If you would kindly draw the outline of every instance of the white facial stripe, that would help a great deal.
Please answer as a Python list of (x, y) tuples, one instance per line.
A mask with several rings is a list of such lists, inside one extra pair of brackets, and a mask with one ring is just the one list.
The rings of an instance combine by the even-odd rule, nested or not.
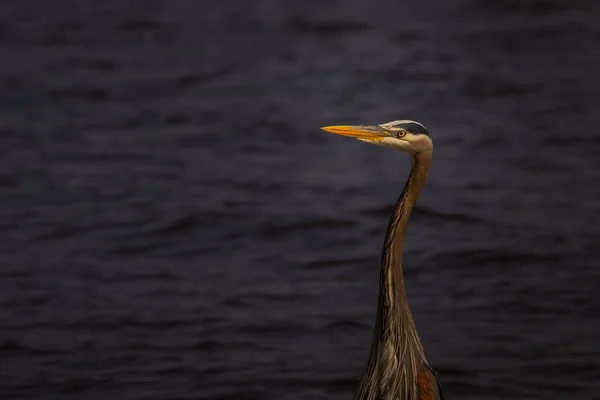
[(395, 126), (400, 124), (404, 124), (413, 123), (423, 127), (424, 130), (426, 128), (421, 124), (415, 121), (411, 120), (396, 120), (386, 123), (380, 125), (380, 126), (387, 129), (393, 128)]
[(402, 150), (411, 154), (415, 154), (416, 150), (408, 141), (391, 137), (385, 137), (381, 142), (382, 145), (388, 147)]

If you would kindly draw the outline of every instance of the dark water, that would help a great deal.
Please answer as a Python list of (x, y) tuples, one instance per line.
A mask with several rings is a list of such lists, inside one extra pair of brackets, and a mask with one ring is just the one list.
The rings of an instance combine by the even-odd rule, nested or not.
[(367, 355), (376, 304), (379, 256), (388, 215), (409, 171), (407, 155), (318, 131), (325, 124), (378, 123), (410, 117), (426, 124), (436, 147), (430, 176), (409, 228), (405, 272), (409, 300), (428, 356), (450, 399), (600, 399), (600, 31), (598, 2), (549, 0), (401, 2), (332, 0), (308, 1), (44, 1), (23, 0), (0, 3), (0, 399), (349, 399)]

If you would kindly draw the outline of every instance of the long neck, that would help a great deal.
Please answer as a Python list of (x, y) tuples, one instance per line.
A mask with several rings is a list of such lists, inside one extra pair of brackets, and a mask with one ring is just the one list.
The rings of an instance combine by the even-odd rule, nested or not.
[(412, 165), (409, 177), (396, 204), (388, 225), (383, 251), (380, 281), (380, 289), (377, 316), (367, 368), (361, 379), (354, 398), (359, 400), (385, 398), (416, 399), (417, 391), (417, 371), (425, 360), (424, 354), (406, 298), (402, 270), (402, 248), (409, 217), (425, 182), (431, 159), (431, 152), (417, 154), (412, 157)]
[[(403, 244), (409, 218), (426, 180), (431, 158), (431, 153), (421, 154), (412, 157), (412, 166), (408, 179), (400, 196), (397, 201), (388, 225), (383, 249), (380, 291), (381, 304), (387, 314), (402, 313), (412, 321), (411, 315), (407, 305), (403, 280), (402, 259)], [(388, 323), (394, 321), (382, 321)]]

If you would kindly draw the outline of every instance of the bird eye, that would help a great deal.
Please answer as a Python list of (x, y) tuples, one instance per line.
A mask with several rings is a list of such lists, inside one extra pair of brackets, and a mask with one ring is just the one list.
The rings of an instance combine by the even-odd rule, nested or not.
[(401, 130), (397, 132), (397, 136), (398, 138), (402, 138), (402, 137), (406, 136), (407, 132), (403, 130)]

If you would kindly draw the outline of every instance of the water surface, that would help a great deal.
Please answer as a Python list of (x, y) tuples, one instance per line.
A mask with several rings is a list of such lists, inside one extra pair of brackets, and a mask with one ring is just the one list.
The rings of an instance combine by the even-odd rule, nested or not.
[(375, 314), (380, 250), (388, 217), (409, 171), (407, 155), (320, 132), (318, 126), (414, 119), (427, 125), (435, 144), (432, 168), (407, 234), (405, 274), (408, 296), (425, 349), (450, 399), (536, 399), (599, 398), (600, 226), (600, 113), (599, 3), (592, 1), (441, 1), (428, 4), (323, 0), (319, 1), (47, 1), (27, 0), (0, 5), (0, 264), (0, 394), (3, 399), (349, 399), (366, 359)]

